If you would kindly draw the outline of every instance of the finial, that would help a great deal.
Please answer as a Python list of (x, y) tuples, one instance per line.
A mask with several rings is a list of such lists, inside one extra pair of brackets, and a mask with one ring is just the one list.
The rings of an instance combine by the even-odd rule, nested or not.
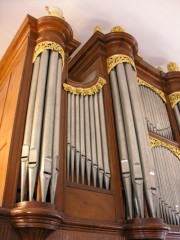
[(111, 32), (125, 32), (125, 31), (122, 27), (118, 26), (114, 26), (111, 30)]
[(168, 70), (169, 72), (172, 71), (179, 71), (178, 65), (174, 62), (169, 62), (167, 65)]
[(162, 72), (164, 72), (163, 68), (159, 67), (157, 67), (157, 71), (158, 70)]
[(60, 8), (52, 6), (45, 6), (45, 8), (49, 14), (50, 16), (54, 16), (59, 18), (64, 19), (62, 10)]
[(94, 29), (94, 33), (98, 31), (101, 32), (102, 32), (102, 28), (100, 26), (96, 26)]

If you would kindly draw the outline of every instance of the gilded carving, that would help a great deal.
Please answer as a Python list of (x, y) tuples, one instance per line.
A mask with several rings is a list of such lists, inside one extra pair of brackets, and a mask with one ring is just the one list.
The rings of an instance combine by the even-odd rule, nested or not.
[(63, 84), (64, 90), (73, 94), (77, 95), (81, 95), (85, 96), (88, 95), (92, 95), (100, 91), (105, 84), (106, 84), (106, 80), (101, 77), (100, 77), (95, 85), (92, 86), (88, 88), (80, 88), (80, 87), (78, 88), (74, 87), (71, 85), (65, 83)]
[(62, 58), (63, 65), (64, 67), (64, 51), (62, 47), (58, 44), (54, 42), (48, 41), (43, 41), (36, 45), (33, 58), (33, 62), (34, 62), (38, 55), (44, 51), (44, 50), (48, 50), (48, 49), (56, 51), (60, 54)]
[(180, 149), (174, 146), (160, 140), (152, 137), (150, 135), (150, 144), (151, 148), (161, 146), (167, 148), (169, 150), (180, 160)]
[(178, 65), (174, 62), (169, 62), (167, 65), (168, 70), (169, 72), (172, 71), (179, 71)]
[(169, 96), (169, 98), (171, 105), (172, 109), (180, 100), (180, 92), (173, 92), (175, 93), (171, 93)]
[(118, 55), (114, 55), (108, 58), (107, 61), (107, 70), (109, 74), (111, 70), (117, 65), (124, 62), (131, 64), (135, 71), (136, 71), (135, 63), (134, 63), (133, 59), (126, 55), (120, 54), (116, 54)]
[(164, 92), (158, 89), (152, 85), (146, 82), (138, 77), (137, 76), (138, 85), (142, 85), (147, 87), (151, 89), (157, 93), (162, 99), (165, 103), (166, 101), (165, 97)]
[(125, 32), (125, 31), (122, 27), (118, 26), (114, 26), (111, 30), (111, 32)]

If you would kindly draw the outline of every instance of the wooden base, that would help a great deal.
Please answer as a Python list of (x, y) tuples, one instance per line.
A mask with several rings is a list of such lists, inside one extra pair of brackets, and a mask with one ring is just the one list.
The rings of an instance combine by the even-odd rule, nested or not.
[(126, 230), (127, 235), (127, 239), (166, 239), (166, 236), (170, 228), (168, 225), (164, 224), (162, 219), (152, 218), (145, 218), (143, 219), (135, 219), (128, 221)]
[(16, 208), (11, 210), (12, 222), (15, 228), (17, 229), (23, 240), (44, 240), (48, 238), (50, 234), (57, 230), (62, 220), (62, 218), (60, 212), (56, 211), (54, 205), (49, 203), (35, 202), (23, 202), (16, 204)]
[(152, 239), (175, 240), (180, 239), (180, 226), (171, 226), (164, 224), (162, 219), (146, 218), (129, 220), (126, 224), (123, 220), (118, 223), (114, 223), (98, 221), (83, 220), (64, 217), (61, 213), (55, 210), (54, 205), (49, 203), (31, 202), (23, 202), (17, 204), (15, 208), (10, 211), (9, 209), (0, 208), (0, 239), (7, 240), (57, 240), (75, 239), (82, 240), (98, 240), (102, 239), (107, 240), (144, 239)]

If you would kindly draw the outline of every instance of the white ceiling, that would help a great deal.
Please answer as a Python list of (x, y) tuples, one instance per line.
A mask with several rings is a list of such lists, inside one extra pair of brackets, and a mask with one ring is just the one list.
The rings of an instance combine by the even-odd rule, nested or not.
[(65, 0), (63, 1), (55, 0), (0, 0), (0, 59), (4, 53), (18, 29), (27, 14), (29, 14), (37, 18), (48, 15), (45, 9), (45, 5), (56, 6), (62, 9), (65, 18), (72, 28), (74, 33), (74, 38), (84, 44), (92, 35), (94, 27), (98, 24), (102, 28), (104, 33), (108, 33), (113, 26), (119, 25), (136, 38), (139, 48), (139, 52), (143, 59), (155, 67), (161, 66), (166, 73), (167, 69), (167, 63), (171, 61), (176, 62), (180, 66), (180, 0)]

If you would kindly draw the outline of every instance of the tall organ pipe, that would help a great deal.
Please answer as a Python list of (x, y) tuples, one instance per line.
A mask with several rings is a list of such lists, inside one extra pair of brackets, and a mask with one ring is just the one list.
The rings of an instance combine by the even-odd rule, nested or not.
[(31, 139), (32, 129), (33, 120), (34, 108), (36, 95), (38, 76), (39, 72), (40, 58), (42, 57), (38, 56), (34, 64), (32, 79), (31, 84), (29, 100), (25, 126), (24, 138), (23, 142), (21, 160), (21, 201), (25, 200), (24, 199), (25, 189), (27, 177), (28, 163), (29, 159), (29, 155)]
[(84, 98), (86, 100), (84, 100), (85, 102), (84, 103), (86, 112), (85, 115), (85, 140), (86, 156), (86, 167), (87, 181), (88, 185), (90, 185), (91, 175), (92, 160), (91, 149), (92, 148), (91, 143), (90, 126), (90, 119), (89, 102), (89, 96), (86, 95)]
[(128, 150), (130, 162), (134, 190), (140, 212), (141, 217), (145, 216), (144, 215), (143, 194), (143, 179), (141, 166), (139, 152), (136, 136), (136, 134), (131, 106), (129, 95), (128, 87), (127, 85), (125, 72), (123, 64), (118, 64), (116, 67), (117, 76), (119, 88), (122, 104), (122, 109), (124, 116), (125, 122), (124, 120), (127, 140), (128, 146)]
[(82, 184), (84, 184), (85, 178), (85, 168), (86, 160), (85, 143), (85, 119), (84, 102), (84, 96), (81, 95), (80, 98), (80, 127), (81, 125), (80, 134), (80, 142), (81, 164), (80, 163), (81, 167), (81, 178)]
[(34, 109), (33, 123), (32, 130), (31, 142), (30, 149), (29, 164), (28, 169), (29, 167), (29, 201), (32, 201), (33, 197), (38, 168), (39, 162), (40, 148), (41, 138), (41, 134), (43, 117), (44, 103), (45, 93), (47, 74), (48, 64), (49, 54), (48, 50), (46, 50), (42, 53), (41, 57), (39, 73), (38, 78), (38, 83), (37, 87), (35, 104)]
[(97, 154), (98, 170), (99, 181), (99, 185), (102, 189), (103, 186), (104, 174), (104, 167), (103, 158), (101, 137), (100, 120), (99, 111), (98, 98), (98, 94), (96, 94), (92, 97), (94, 97), (94, 111), (95, 121), (96, 137), (96, 150)]
[(109, 157), (108, 151), (107, 138), (106, 128), (105, 121), (104, 103), (103, 98), (103, 89), (99, 92), (98, 97), (99, 110), (100, 118), (101, 135), (102, 149), (103, 153), (104, 167), (104, 171), (105, 185), (106, 189), (109, 189), (110, 181), (111, 174), (110, 174)]
[(79, 180), (79, 176), (80, 160), (80, 102), (79, 95), (76, 95), (75, 98), (75, 107), (76, 111), (75, 118), (75, 125), (76, 141), (76, 150), (75, 161), (76, 177), (76, 181), (78, 184)]
[(55, 113), (54, 122), (54, 128), (53, 149), (53, 154), (52, 169), (51, 188), (50, 194), (51, 198), (51, 203), (54, 203), (55, 194), (57, 185), (57, 181), (59, 173), (59, 167), (60, 153), (59, 148), (60, 150), (59, 144), (60, 146), (60, 117), (61, 99), (61, 92), (62, 74), (62, 60), (59, 56), (58, 65), (57, 77), (56, 92)]
[(71, 180), (74, 181), (74, 166), (76, 153), (74, 152), (76, 152), (75, 145), (76, 136), (75, 127), (75, 113), (76, 115), (75, 108), (75, 96), (73, 93), (71, 96), (71, 114), (70, 112), (71, 116), (71, 126), (70, 130), (71, 134), (71, 155), (70, 159), (71, 165), (70, 163), (71, 169)]
[(100, 178), (100, 174), (98, 166), (97, 155), (97, 151), (96, 147), (97, 145), (96, 138), (96, 134), (95, 121), (94, 106), (93, 95), (91, 95), (87, 98), (89, 98), (89, 102), (90, 124), (90, 130), (91, 148), (92, 166), (92, 171), (94, 187), (96, 187), (97, 183), (97, 176), (99, 180)]
[(67, 100), (68, 104), (67, 109), (67, 161), (66, 165), (67, 169), (67, 179), (69, 179), (70, 170), (70, 166), (71, 150), (71, 93), (68, 92), (67, 95)]
[[(179, 103), (175, 105), (174, 108), (173, 108), (177, 123), (179, 130), (180, 132), (180, 103)], [(178, 109), (178, 104), (179, 104), (179, 108)]]
[(55, 103), (57, 78), (58, 56), (58, 52), (54, 51), (51, 51), (50, 55), (49, 68), (46, 91), (45, 104), (44, 112), (43, 127), (42, 138), (41, 155), (40, 176), (41, 189), (41, 193), (42, 201), (45, 202), (50, 181), (51, 177), (52, 168), (53, 148), (54, 123), (55, 109)]
[(152, 154), (150, 149), (149, 142), (149, 137), (146, 125), (144, 121), (145, 118), (141, 101), (138, 90), (139, 90), (138, 87), (135, 73), (130, 64), (125, 64), (125, 68), (127, 80), (132, 109), (135, 127), (137, 137), (138, 147), (140, 155), (143, 172), (145, 188), (145, 191), (149, 208), (151, 215), (151, 216), (155, 217), (154, 198), (153, 200), (155, 193), (156, 195), (155, 173)]
[(130, 170), (128, 153), (127, 148), (127, 143), (124, 126), (124, 122), (123, 118), (121, 105), (120, 98), (117, 81), (115, 70), (112, 70), (110, 73), (111, 84), (112, 94), (113, 104), (115, 117), (116, 131), (117, 138), (118, 142), (118, 149), (119, 151), (121, 168), (123, 181), (126, 197), (128, 212), (129, 218), (133, 218), (132, 196), (132, 190), (131, 175)]

